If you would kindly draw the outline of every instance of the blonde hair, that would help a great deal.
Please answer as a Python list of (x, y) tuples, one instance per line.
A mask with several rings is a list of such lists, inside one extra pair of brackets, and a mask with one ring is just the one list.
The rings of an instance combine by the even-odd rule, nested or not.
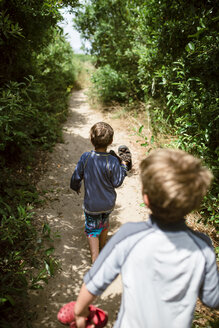
[(91, 127), (90, 133), (90, 137), (92, 144), (96, 147), (94, 148), (106, 147), (110, 145), (112, 143), (114, 132), (112, 128), (108, 123), (103, 122), (99, 122), (97, 123)]
[(148, 157), (142, 161), (140, 165), (141, 173), (141, 177), (143, 188), (143, 194), (147, 194), (149, 202), (149, 206), (154, 216), (168, 222), (175, 221), (183, 218), (187, 214), (193, 210), (198, 208), (210, 185), (213, 176), (207, 168), (203, 167), (199, 159), (181, 150), (160, 149), (150, 153)]

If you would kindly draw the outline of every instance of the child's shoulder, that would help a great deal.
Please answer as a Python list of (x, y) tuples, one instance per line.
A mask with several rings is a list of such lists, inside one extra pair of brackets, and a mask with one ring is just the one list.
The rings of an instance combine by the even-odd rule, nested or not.
[(109, 152), (108, 154), (107, 152), (108, 158), (108, 159), (112, 164), (116, 165), (120, 165), (120, 160), (119, 156), (116, 156)]
[(197, 244), (197, 240), (199, 245), (200, 245), (200, 244), (208, 246), (212, 248), (213, 247), (212, 242), (209, 236), (199, 231), (194, 230), (190, 228), (188, 228), (189, 233), (190, 231), (190, 236), (195, 240)]
[(88, 157), (91, 153), (92, 152), (84, 152), (81, 156), (81, 158), (82, 160)]
[(127, 243), (129, 243), (129, 238), (135, 239), (135, 236), (140, 236), (136, 238), (141, 238), (143, 232), (143, 234), (150, 232), (153, 232), (153, 228), (151, 223), (150, 220), (146, 220), (148, 221), (131, 222), (127, 222), (123, 224), (117, 232), (116, 235), (116, 239), (120, 241), (121, 240), (127, 240)]

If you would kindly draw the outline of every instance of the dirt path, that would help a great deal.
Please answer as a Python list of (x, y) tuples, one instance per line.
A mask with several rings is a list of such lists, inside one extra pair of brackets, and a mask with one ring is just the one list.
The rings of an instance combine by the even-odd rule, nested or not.
[[(62, 305), (76, 299), (84, 275), (90, 267), (90, 256), (84, 231), (84, 218), (82, 210), (83, 193), (79, 196), (68, 188), (73, 170), (82, 153), (92, 149), (89, 139), (89, 131), (91, 126), (99, 121), (105, 121), (111, 125), (115, 132), (114, 142), (111, 148), (117, 151), (119, 145), (125, 144), (131, 149), (133, 157), (133, 168), (126, 178), (123, 186), (117, 189), (117, 201), (115, 209), (111, 216), (110, 227), (110, 235), (117, 231), (120, 225), (128, 221), (139, 221), (147, 217), (145, 208), (140, 207), (142, 200), (138, 173), (139, 161), (142, 156), (143, 149), (136, 141), (137, 137), (131, 132), (130, 123), (120, 119), (114, 119), (111, 114), (103, 114), (90, 108), (86, 101), (86, 97), (83, 91), (78, 91), (73, 93), (70, 103), (70, 114), (67, 122), (64, 127), (64, 143), (57, 144), (49, 159), (49, 169), (42, 177), (37, 187), (41, 190), (47, 190), (46, 203), (40, 208), (36, 209), (36, 217), (47, 221), (54, 232), (58, 231), (62, 238), (55, 240), (55, 254), (61, 263), (61, 268), (49, 282), (43, 290), (30, 292), (30, 306), (36, 317), (32, 322), (33, 328), (56, 327), (63, 327), (56, 319), (57, 313)], [(108, 311), (109, 315), (109, 322), (107, 327), (112, 327), (120, 304), (121, 288), (120, 276), (104, 293), (95, 304)]]

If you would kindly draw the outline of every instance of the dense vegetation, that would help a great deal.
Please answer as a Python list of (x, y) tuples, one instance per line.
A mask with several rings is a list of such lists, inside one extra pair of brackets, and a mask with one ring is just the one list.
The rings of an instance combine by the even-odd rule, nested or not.
[[(40, 154), (44, 149), (51, 150), (54, 144), (61, 139), (61, 124), (67, 116), (67, 105), (69, 93), (76, 83), (77, 68), (75, 64), (74, 55), (70, 45), (66, 42), (58, 25), (62, 18), (59, 9), (64, 5), (76, 6), (77, 1), (25, 0), (1, 0), (0, 5), (0, 51), (1, 55), (0, 76), (0, 170), (1, 174), (0, 189), (0, 235), (1, 239), (0, 252), (0, 308), (1, 314), (0, 327), (24, 327), (26, 309), (21, 311), (28, 288), (41, 288), (40, 281), (47, 281), (47, 277), (53, 274), (57, 263), (51, 255), (54, 249), (51, 245), (46, 248), (43, 241), (52, 241), (52, 236), (48, 224), (44, 222), (42, 228), (42, 236), (38, 236), (31, 203), (39, 202), (39, 196), (34, 185), (36, 178), (33, 168), (38, 160), (43, 158)], [(19, 307), (19, 314), (15, 309)]]
[(217, 228), (219, 223), (217, 198), (218, 190), (218, 157), (219, 151), (218, 142), (218, 113), (219, 93), (218, 89), (219, 77), (218, 63), (219, 53), (219, 37), (218, 33), (219, 17), (218, 4), (213, 0), (175, 0), (171, 1), (165, 0), (158, 1), (154, 0), (89, 0), (78, 10), (75, 25), (85, 38), (91, 42), (91, 53), (96, 56), (96, 63), (97, 69), (92, 78), (94, 85), (93, 92), (102, 102), (119, 101), (131, 103), (137, 100), (154, 104), (149, 108), (155, 135), (161, 129), (176, 136), (174, 147), (178, 147), (201, 157), (212, 170), (215, 176), (214, 184), (202, 210), (206, 215), (206, 222), (212, 222)]

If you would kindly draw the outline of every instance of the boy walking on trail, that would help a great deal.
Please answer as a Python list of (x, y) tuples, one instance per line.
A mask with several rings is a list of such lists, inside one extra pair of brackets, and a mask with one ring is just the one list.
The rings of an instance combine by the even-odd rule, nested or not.
[(88, 306), (93, 302), (97, 295), (101, 294), (121, 272), (123, 291), (120, 310), (114, 328), (186, 328), (191, 327), (197, 296), (206, 305), (213, 308), (219, 308), (219, 279), (214, 250), (209, 237), (199, 232), (194, 231), (186, 225), (185, 216), (200, 205), (202, 198), (206, 193), (212, 179), (212, 175), (208, 169), (202, 166), (200, 160), (180, 150), (161, 149), (150, 153), (148, 157), (142, 161), (140, 166), (141, 172), (142, 190), (144, 203), (149, 207), (152, 213), (147, 221), (124, 224), (120, 229), (108, 242), (91, 268), (84, 277), (84, 282), (74, 307), (71, 311), (78, 328), (84, 328), (86, 324), (86, 318), (89, 314)]
[(90, 129), (90, 139), (95, 149), (90, 152), (83, 153), (76, 167), (71, 179), (70, 187), (79, 194), (81, 186), (82, 180), (84, 180), (84, 190), (85, 190), (83, 207), (85, 216), (85, 232), (87, 236), (91, 254), (92, 263), (95, 261), (99, 253), (99, 249), (102, 249), (106, 243), (109, 224), (109, 215), (114, 209), (116, 198), (115, 188), (121, 186), (124, 180), (131, 161), (131, 156), (128, 147), (124, 146), (120, 158), (115, 158), (116, 154), (112, 151), (113, 155), (107, 152), (107, 148), (113, 141), (114, 132), (111, 126), (104, 122), (98, 122)]

